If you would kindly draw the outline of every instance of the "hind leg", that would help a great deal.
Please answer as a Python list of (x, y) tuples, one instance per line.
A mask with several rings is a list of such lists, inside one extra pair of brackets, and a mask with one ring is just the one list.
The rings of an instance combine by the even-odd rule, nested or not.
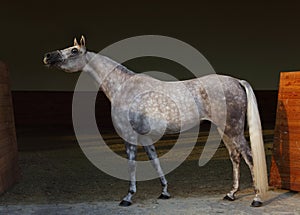
[(160, 178), (160, 180), (162, 187), (162, 192), (160, 196), (158, 197), (161, 199), (168, 199), (170, 198), (170, 194), (168, 192), (167, 187), (168, 189), (168, 184), (162, 169), (160, 163), (159, 158), (158, 158), (154, 144), (151, 145), (149, 144), (151, 140), (150, 137), (144, 137), (140, 138), (140, 140), (142, 145), (143, 145), (145, 152), (146, 152), (151, 163)]
[(244, 136), (241, 139), (241, 154), (242, 156), (249, 168), (251, 173), (253, 186), (254, 187), (255, 197), (253, 200), (253, 203), (252, 201), (251, 206), (255, 207), (259, 207), (262, 206), (262, 201), (259, 194), (258, 190), (255, 186), (255, 179), (253, 171), (253, 162), (251, 150)]
[(240, 171), (240, 154), (239, 150), (235, 147), (235, 145), (233, 141), (227, 138), (223, 138), (223, 140), (229, 152), (230, 158), (232, 163), (233, 171), (233, 185), (231, 191), (225, 195), (224, 200), (234, 201), (235, 199), (235, 194), (238, 190), (239, 189)]

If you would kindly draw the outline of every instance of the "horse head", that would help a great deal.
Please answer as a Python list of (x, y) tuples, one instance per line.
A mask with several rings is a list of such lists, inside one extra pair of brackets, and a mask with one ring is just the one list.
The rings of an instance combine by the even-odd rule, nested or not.
[(78, 43), (76, 38), (74, 38), (74, 45), (70, 47), (60, 50), (58, 50), (46, 53), (43, 60), (44, 64), (50, 67), (55, 67), (63, 70), (67, 72), (74, 72), (81, 71), (86, 64), (87, 63), (86, 56), (86, 45), (84, 36), (82, 36), (80, 40), (80, 43)]

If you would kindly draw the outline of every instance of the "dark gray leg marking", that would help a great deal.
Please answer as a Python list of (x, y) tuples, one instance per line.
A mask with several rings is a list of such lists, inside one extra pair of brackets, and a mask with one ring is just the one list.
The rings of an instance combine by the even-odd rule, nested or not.
[(135, 192), (136, 194), (136, 160), (137, 146), (129, 143), (125, 142), (126, 151), (128, 159), (129, 172), (130, 176), (130, 185), (128, 193), (119, 204), (121, 206), (130, 206), (132, 203), (132, 198), (134, 194)]

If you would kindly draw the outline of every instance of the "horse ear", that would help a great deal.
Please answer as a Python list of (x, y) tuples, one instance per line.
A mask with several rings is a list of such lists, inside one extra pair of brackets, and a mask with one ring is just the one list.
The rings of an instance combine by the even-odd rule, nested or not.
[(80, 41), (80, 46), (81, 46), (85, 47), (86, 45), (85, 38), (82, 34)]
[(79, 45), (75, 36), (74, 41), (74, 46), (78, 46)]

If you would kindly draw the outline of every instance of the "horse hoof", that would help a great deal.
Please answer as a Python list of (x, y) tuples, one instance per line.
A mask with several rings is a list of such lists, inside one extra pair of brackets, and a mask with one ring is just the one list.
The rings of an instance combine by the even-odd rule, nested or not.
[(119, 206), (126, 207), (130, 206), (132, 203), (128, 201), (124, 200), (122, 200), (119, 205)]
[(253, 200), (253, 202), (251, 204), (252, 207), (261, 207), (263, 203), (261, 201), (257, 201)]
[(165, 199), (163, 200), (168, 199), (170, 198), (170, 196), (162, 194), (157, 198), (160, 199)]
[(223, 200), (234, 201), (235, 200), (234, 196), (233, 198), (227, 195), (223, 198)]

